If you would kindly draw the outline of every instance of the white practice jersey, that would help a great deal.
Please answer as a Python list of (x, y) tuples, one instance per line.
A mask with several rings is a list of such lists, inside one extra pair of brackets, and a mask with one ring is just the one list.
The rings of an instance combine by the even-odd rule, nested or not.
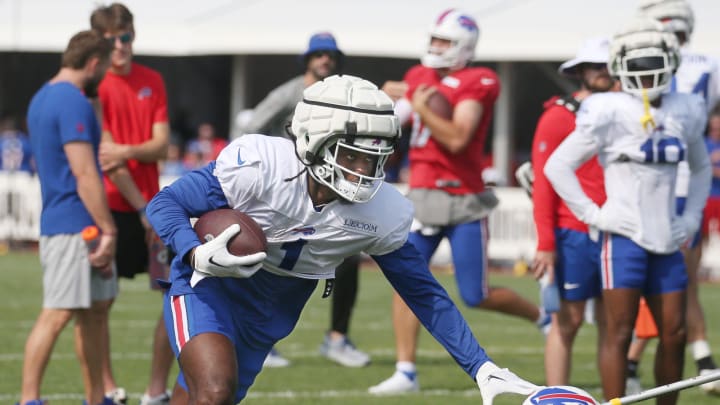
[[(334, 278), (335, 270), (346, 257), (362, 252), (372, 255), (383, 255), (400, 248), (406, 241), (412, 220), (413, 210), (411, 203), (392, 186), (384, 184), (372, 200), (366, 203), (351, 203), (338, 199), (319, 209), (314, 207), (307, 190), (307, 175), (296, 176), (305, 168), (298, 159), (292, 158), (295, 154), (293, 142), (283, 138), (258, 135), (247, 135), (235, 140), (223, 150), (217, 159), (214, 172), (230, 206), (251, 216), (263, 229), (268, 241), (267, 257), (262, 266), (265, 270), (282, 275), (313, 279)], [(295, 177), (291, 182), (284, 180)]]
[[(706, 110), (702, 99), (694, 95), (672, 93), (663, 95), (661, 108), (651, 108), (651, 114), (656, 125), (655, 129), (644, 129), (640, 119), (645, 115), (643, 103), (639, 98), (626, 93), (595, 93), (583, 101), (576, 120), (576, 128), (554, 152), (545, 166), (545, 173), (558, 193), (578, 218), (602, 230), (626, 236), (649, 251), (662, 254), (675, 252), (688, 235), (688, 224), (699, 224), (703, 206), (709, 192), (710, 166), (702, 135), (706, 120)], [(583, 192), (573, 171), (594, 154), (598, 155), (601, 164), (604, 168), (607, 201), (600, 210)], [(675, 213), (675, 186), (678, 163), (687, 160), (691, 172), (690, 191), (682, 220)]]
[[(684, 46), (681, 50), (681, 63), (673, 79), (671, 87), (671, 91), (689, 94), (697, 94), (703, 97), (706, 103), (706, 108), (708, 112), (720, 101), (720, 65), (717, 60), (704, 55), (693, 53)], [(677, 178), (676, 191), (676, 196), (681, 197), (686, 197), (688, 192), (690, 172), (686, 164), (682, 163), (679, 167)], [(705, 127), (700, 130), (704, 133)]]

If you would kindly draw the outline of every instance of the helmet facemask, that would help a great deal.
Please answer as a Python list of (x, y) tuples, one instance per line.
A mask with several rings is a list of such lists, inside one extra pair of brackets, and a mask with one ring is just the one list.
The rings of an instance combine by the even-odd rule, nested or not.
[(614, 73), (620, 78), (621, 84), (624, 91), (641, 97), (644, 90), (650, 100), (656, 100), (670, 85), (674, 69), (667, 52), (661, 49), (655, 48), (645, 48), (630, 51), (621, 56), (616, 62), (620, 65)]
[[(354, 137), (350, 135), (340, 135), (321, 146), (322, 156), (321, 161), (310, 166), (310, 174), (318, 182), (330, 188), (345, 200), (362, 203), (368, 201), (373, 198), (380, 188), (385, 177), (384, 166), (387, 160), (394, 150), (394, 145), (386, 139), (371, 137)], [(357, 159), (365, 161), (365, 166), (362, 171), (358, 171), (357, 166), (363, 167), (363, 163), (357, 163)]]

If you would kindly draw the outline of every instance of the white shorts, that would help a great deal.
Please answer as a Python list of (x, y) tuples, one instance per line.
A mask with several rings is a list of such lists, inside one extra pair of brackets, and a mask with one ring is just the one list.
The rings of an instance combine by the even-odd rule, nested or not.
[(43, 308), (66, 309), (89, 308), (93, 301), (109, 300), (115, 297), (118, 291), (118, 286), (116, 274), (111, 278), (105, 279), (92, 270), (88, 258), (88, 250), (80, 234), (61, 234), (50, 236), (41, 236), (39, 243), (40, 260), (43, 270)]

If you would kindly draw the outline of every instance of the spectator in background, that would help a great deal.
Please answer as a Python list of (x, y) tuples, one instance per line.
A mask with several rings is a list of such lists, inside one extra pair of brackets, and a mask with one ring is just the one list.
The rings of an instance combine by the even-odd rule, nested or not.
[[(311, 36), (306, 50), (299, 58), (304, 69), (303, 74), (291, 79), (270, 92), (254, 109), (252, 114), (237, 121), (247, 124), (241, 129), (243, 133), (258, 133), (276, 136), (290, 137), (285, 128), (292, 120), (296, 105), (302, 100), (304, 90), (311, 85), (329, 76), (342, 71), (345, 56), (339, 48), (333, 35), (328, 32), (320, 32)], [(326, 335), (320, 347), (320, 354), (333, 361), (347, 367), (365, 367), (370, 361), (369, 355), (357, 349), (348, 337), (350, 322), (357, 295), (360, 260), (360, 256), (353, 256), (346, 259), (336, 270), (332, 298), (330, 329)], [(285, 366), (290, 363), (273, 350), (266, 361), (266, 366)]]
[(10, 115), (3, 115), (0, 119), (0, 170), (13, 172), (18, 171), (34, 174), (36, 170), (31, 148), (30, 140), (26, 134), (20, 130), (16, 119)]
[[(20, 405), (43, 405), (40, 395), (43, 376), (57, 338), (70, 320), (75, 319), (75, 345), (81, 368), (87, 404), (112, 405), (112, 401), (104, 396), (102, 376), (102, 346), (98, 344), (107, 321), (107, 307), (118, 292), (113, 266), (117, 231), (105, 197), (97, 156), (101, 133), (93, 108), (84, 94), (96, 94), (95, 89), (107, 70), (111, 48), (101, 35), (91, 31), (83, 31), (73, 36), (63, 54), (60, 71), (33, 96), (28, 111), (28, 121), (33, 151), (37, 159), (42, 198), (39, 251), (43, 272), (43, 300), (42, 309), (25, 345)], [(94, 224), (102, 231), (96, 249), (90, 252), (81, 235), (82, 229)]]
[(161, 176), (167, 176), (176, 177), (181, 176), (191, 170), (184, 161), (183, 156), (183, 148), (182, 141), (176, 137), (172, 136), (168, 146), (168, 150), (166, 159), (160, 163), (161, 168), (160, 173)]
[[(592, 94), (610, 90), (614, 82), (607, 71), (608, 40), (604, 38), (593, 38), (584, 43), (574, 58), (562, 64), (559, 69), (560, 73), (580, 80), (581, 87), (579, 91), (564, 97), (552, 97), (545, 105), (545, 110), (538, 122), (533, 141), (532, 154), (532, 165), (534, 177), (532, 196), (534, 221), (537, 229), (538, 243), (533, 265), (533, 272), (536, 278), (547, 277), (546, 283), (555, 285), (560, 296), (560, 306), (553, 311), (551, 327), (546, 340), (545, 351), (545, 373), (547, 386), (568, 385), (571, 367), (573, 341), (584, 321), (586, 300), (600, 297), (602, 286), (600, 276), (600, 242), (591, 240), (588, 234), (588, 226), (577, 218), (555, 192), (543, 172), (546, 161), (559, 144), (574, 130), (576, 114), (582, 101)], [(575, 171), (584, 190), (596, 204), (602, 205), (606, 199), (603, 178), (603, 172), (596, 156)], [(604, 331), (604, 325), (601, 308), (595, 311), (600, 339)]]
[(203, 167), (212, 161), (216, 159), (219, 153), (227, 144), (227, 140), (216, 137), (215, 128), (211, 123), (204, 122), (197, 127), (197, 138), (189, 142), (187, 146), (187, 153), (184, 158), (186, 166), (192, 169)]
[[(90, 20), (92, 28), (110, 40), (114, 46), (110, 68), (99, 89), (103, 118), (103, 141), (100, 148), (100, 161), (105, 174), (105, 185), (110, 207), (118, 227), (117, 269), (119, 277), (132, 278), (138, 273), (149, 272), (152, 288), (160, 289), (154, 279), (168, 277), (167, 264), (159, 262), (164, 248), (145, 217), (145, 205), (159, 190), (159, 173), (158, 162), (166, 157), (169, 140), (169, 131), (165, 85), (159, 73), (145, 66), (133, 62), (133, 42), (135, 38), (133, 15), (127, 7), (119, 3), (114, 3), (108, 6), (100, 6), (93, 11)], [(150, 382), (141, 401), (143, 405), (167, 404), (167, 380), (173, 357), (161, 315), (154, 331)], [(125, 404), (127, 397), (123, 389), (118, 387), (112, 373), (107, 325), (105, 338), (99, 342), (105, 353), (103, 372), (106, 390), (116, 403)]]
[[(410, 173), (408, 198), (414, 203), (416, 224), (408, 239), (420, 252), (425, 261), (429, 261), (443, 238), (448, 237), (452, 251), (457, 283), (462, 298), (468, 306), (495, 311), (524, 318), (541, 326), (549, 324), (550, 319), (534, 304), (507, 288), (489, 287), (487, 279), (487, 217), (499, 202), (492, 191), (486, 189), (481, 176), (485, 139), (500, 85), (494, 71), (481, 67), (470, 67), (480, 30), (473, 17), (458, 10), (449, 9), (442, 13), (436, 20), (427, 39), (427, 52), (422, 58), (422, 64), (412, 67), (401, 82), (387, 82), (382, 89), (392, 98), (397, 99), (396, 112), (403, 123), (414, 117), (409, 153)], [(419, 390), (415, 361), (420, 322), (400, 296), (395, 292), (393, 299), (393, 323), (396, 339), (397, 369), (392, 376), (369, 389), (372, 394), (393, 394)], [(452, 108), (451, 116), (447, 118), (430, 109), (427, 102), (436, 93), (445, 98)]]

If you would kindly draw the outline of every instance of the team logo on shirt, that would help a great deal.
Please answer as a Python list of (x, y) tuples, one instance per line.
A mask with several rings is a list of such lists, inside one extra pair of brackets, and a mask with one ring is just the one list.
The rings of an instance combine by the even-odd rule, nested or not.
[(350, 228), (355, 230), (359, 230), (365, 232), (376, 233), (378, 226), (375, 224), (362, 221), (350, 218), (345, 218), (343, 223), (343, 227)]
[(152, 95), (152, 90), (151, 88), (146, 86), (146, 87), (141, 88), (138, 93), (138, 99), (141, 100), (145, 98), (150, 98)]
[(304, 227), (300, 227), (292, 229), (291, 233), (299, 233), (305, 236), (313, 235), (316, 231), (315, 227), (310, 226), (306, 226)]
[(83, 123), (79, 122), (76, 125), (76, 131), (79, 133), (83, 133), (85, 131), (85, 127)]

